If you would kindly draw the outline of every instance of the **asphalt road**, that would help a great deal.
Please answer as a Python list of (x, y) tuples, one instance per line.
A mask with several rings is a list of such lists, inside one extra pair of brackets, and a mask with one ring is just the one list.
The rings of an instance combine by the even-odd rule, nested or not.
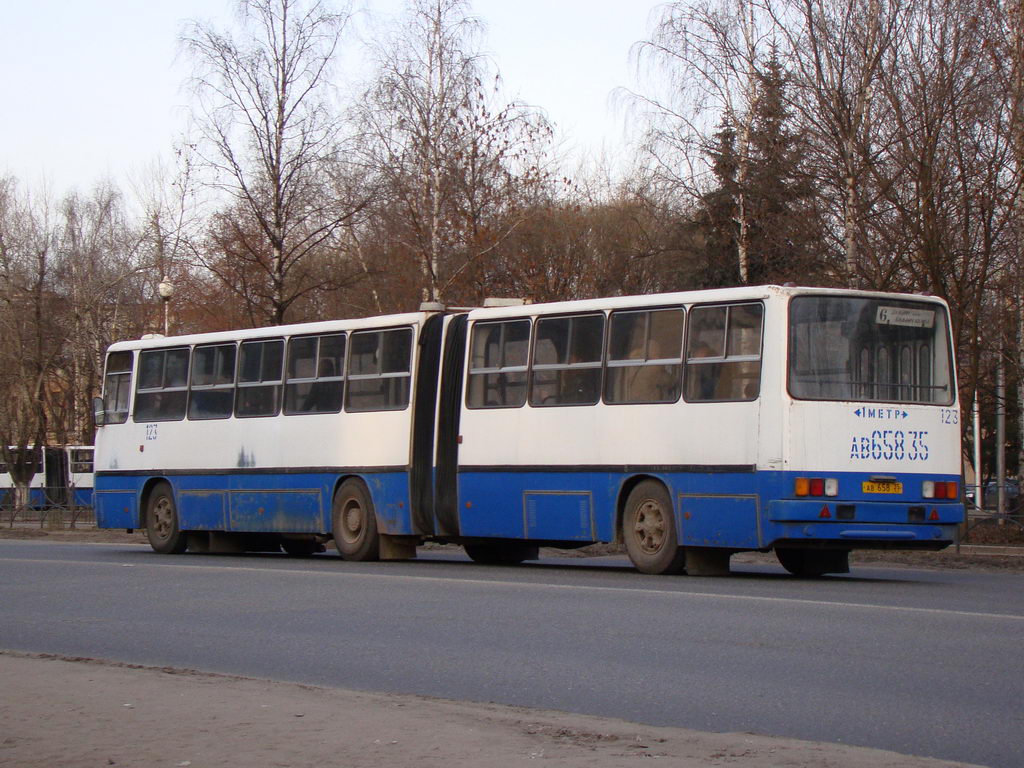
[(409, 563), (354, 564), (328, 554), (305, 559), (266, 555), (223, 556), (201, 555), (162, 556), (134, 546), (0, 541), (0, 648), (112, 659), (375, 691), (399, 692), (563, 710), (713, 731), (743, 731), (860, 745), (1006, 768), (1019, 766), (1024, 752), (1024, 677), (1020, 663), (1024, 634), (1024, 575), (857, 567), (851, 575), (808, 581), (793, 579), (776, 566), (738, 565), (727, 578), (647, 577), (630, 570), (623, 559), (555, 560), (513, 568), (473, 565), (454, 553), (433, 554)]

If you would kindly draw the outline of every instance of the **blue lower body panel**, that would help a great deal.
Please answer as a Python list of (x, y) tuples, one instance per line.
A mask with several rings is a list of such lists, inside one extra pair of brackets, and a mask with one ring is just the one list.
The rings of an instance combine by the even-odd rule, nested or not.
[[(465, 537), (491, 537), (584, 543), (615, 540), (619, 503), (627, 487), (637, 476), (636, 472), (474, 472), (459, 474), (460, 532)], [(749, 473), (649, 473), (665, 485), (674, 499), (678, 539), (682, 544), (752, 549), (760, 548), (758, 474)]]
[[(336, 485), (345, 475), (329, 473), (263, 473), (223, 474), (206, 473), (202, 474), (173, 474), (158, 477), (172, 486), (181, 530), (301, 533), (331, 533), (331, 506)], [(102, 528), (144, 528), (143, 492), (153, 476), (104, 474), (97, 476), (95, 495), (97, 525)], [(409, 512), (407, 475), (404, 471), (362, 475), (373, 501), (382, 534), (410, 534), (412, 530)]]
[[(854, 549), (879, 546), (937, 548), (952, 542), (965, 510), (956, 500), (927, 500), (919, 497), (923, 480), (959, 481), (958, 476), (904, 476), (902, 493), (882, 496), (863, 492), (868, 474), (838, 474), (840, 497), (793, 498), (794, 472), (641, 470), (517, 471), (489, 469), (461, 471), (458, 476), (458, 537), (530, 540), (576, 545), (617, 540), (620, 512), (630, 489), (640, 476), (662, 482), (672, 502), (678, 540), (681, 545), (747, 550), (795, 546), (819, 546)], [(301, 533), (330, 533), (333, 492), (346, 473), (249, 472), (239, 473), (176, 474), (159, 477), (173, 487), (182, 530)], [(135, 474), (97, 474), (95, 498), (97, 525), (106, 528), (144, 527), (143, 491), (154, 478)], [(408, 472), (388, 471), (359, 475), (369, 490), (382, 534), (416, 535), (412, 520)]]
[[(880, 546), (935, 547), (951, 543), (964, 515), (963, 504), (954, 500), (927, 500), (913, 496), (923, 480), (960, 481), (957, 476), (905, 476), (905, 498), (881, 501), (861, 491), (868, 474), (838, 474), (843, 498), (792, 499), (794, 472), (660, 472), (656, 470), (643, 474), (663, 483), (673, 501), (679, 544), (745, 550), (814, 543), (841, 548)], [(641, 472), (505, 471), (462, 471), (459, 476), (460, 534), (465, 537), (490, 537), (576, 543), (615, 541), (618, 516), (628, 488)]]

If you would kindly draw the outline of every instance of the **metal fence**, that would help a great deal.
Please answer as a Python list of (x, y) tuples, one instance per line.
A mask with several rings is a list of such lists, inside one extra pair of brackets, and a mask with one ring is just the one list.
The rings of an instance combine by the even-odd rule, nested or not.
[(83, 528), (94, 528), (96, 523), (94, 509), (87, 506), (53, 506), (45, 508), (34, 508), (30, 507), (19, 510), (5, 504), (0, 515), (0, 521), (7, 528), (34, 526), (53, 530)]

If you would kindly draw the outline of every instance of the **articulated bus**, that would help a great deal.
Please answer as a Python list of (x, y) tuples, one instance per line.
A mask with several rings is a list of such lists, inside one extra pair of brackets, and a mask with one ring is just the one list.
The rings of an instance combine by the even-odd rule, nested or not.
[[(36, 463), (35, 473), (29, 484), (28, 506), (33, 509), (41, 509), (75, 507), (91, 507), (93, 502), (93, 447), (78, 445), (43, 446), (40, 451), (28, 450), (33, 453)], [(0, 460), (0, 507), (11, 508), (14, 503), (14, 483), (7, 466)]]
[(96, 510), (100, 527), (143, 529), (156, 552), (277, 549), (293, 554), (320, 552), (331, 539), (344, 559), (408, 559), (427, 541), (461, 544), (473, 561), (510, 564), (536, 558), (540, 546), (571, 548), (598, 542), (622, 543), (635, 567), (646, 573), (726, 573), (731, 553), (773, 550), (784, 568), (798, 576), (848, 572), (848, 552), (862, 548), (939, 549), (951, 544), (963, 519), (959, 411), (948, 308), (935, 297), (829, 289), (765, 286), (589, 300), (434, 311), (115, 343), (107, 352), (103, 398), (97, 399)]

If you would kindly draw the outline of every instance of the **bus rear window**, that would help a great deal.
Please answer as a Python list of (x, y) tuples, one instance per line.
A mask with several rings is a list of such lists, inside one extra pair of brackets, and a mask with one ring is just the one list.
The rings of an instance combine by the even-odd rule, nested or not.
[(828, 296), (800, 296), (790, 303), (788, 392), (794, 397), (802, 399), (918, 403), (951, 405), (954, 397), (947, 317), (943, 306), (932, 303), (883, 299)]

